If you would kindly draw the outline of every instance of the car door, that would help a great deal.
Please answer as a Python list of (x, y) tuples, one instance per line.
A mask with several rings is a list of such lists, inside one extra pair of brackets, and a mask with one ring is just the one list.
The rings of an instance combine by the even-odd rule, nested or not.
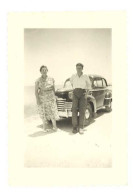
[(102, 90), (103, 88), (102, 93), (102, 97), (101, 95), (102, 101), (101, 99), (102, 103), (102, 107), (104, 105), (104, 101), (105, 95), (107, 91), (107, 83), (105, 79), (103, 77), (102, 80)]
[(93, 90), (92, 94), (95, 98), (96, 99), (96, 103), (97, 109), (103, 106), (104, 99), (105, 93), (104, 94), (105, 88), (104, 90), (102, 78), (95, 78), (93, 82)]
[(99, 99), (100, 93), (97, 82), (97, 78), (96, 78), (94, 79), (93, 79), (92, 83), (92, 87), (93, 91), (92, 89), (92, 95), (95, 97), (96, 101), (96, 106), (98, 109), (100, 102), (99, 104)]

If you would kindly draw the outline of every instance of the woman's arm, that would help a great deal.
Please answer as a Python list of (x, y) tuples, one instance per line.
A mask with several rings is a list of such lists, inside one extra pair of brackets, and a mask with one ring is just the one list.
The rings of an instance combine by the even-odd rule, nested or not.
[(55, 94), (55, 80), (53, 78), (53, 90)]
[(36, 82), (35, 85), (35, 93), (37, 104), (38, 105), (40, 105), (40, 101), (38, 92), (39, 88), (38, 82)]
[(55, 85), (53, 85), (53, 90), (55, 94)]

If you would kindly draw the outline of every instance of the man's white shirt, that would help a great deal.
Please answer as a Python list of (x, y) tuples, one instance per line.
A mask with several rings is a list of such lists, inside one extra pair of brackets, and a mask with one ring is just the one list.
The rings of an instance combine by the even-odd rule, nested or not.
[(83, 74), (79, 77), (78, 74), (76, 74), (72, 75), (72, 77), (70, 79), (70, 81), (73, 87), (73, 89), (78, 88), (87, 89), (91, 89), (91, 83), (89, 77), (87, 75)]

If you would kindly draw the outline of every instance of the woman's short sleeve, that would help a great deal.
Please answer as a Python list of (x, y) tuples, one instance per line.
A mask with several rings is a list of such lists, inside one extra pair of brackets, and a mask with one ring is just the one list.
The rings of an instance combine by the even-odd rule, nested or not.
[(35, 85), (38, 85), (39, 82), (38, 79), (35, 81)]
[(35, 82), (35, 86), (38, 86), (40, 81), (40, 78), (38, 78)]

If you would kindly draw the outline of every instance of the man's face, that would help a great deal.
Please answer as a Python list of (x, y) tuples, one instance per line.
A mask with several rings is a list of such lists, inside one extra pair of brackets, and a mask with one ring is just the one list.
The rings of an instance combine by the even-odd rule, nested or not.
[(81, 74), (83, 69), (82, 66), (77, 66), (76, 69), (78, 74)]

